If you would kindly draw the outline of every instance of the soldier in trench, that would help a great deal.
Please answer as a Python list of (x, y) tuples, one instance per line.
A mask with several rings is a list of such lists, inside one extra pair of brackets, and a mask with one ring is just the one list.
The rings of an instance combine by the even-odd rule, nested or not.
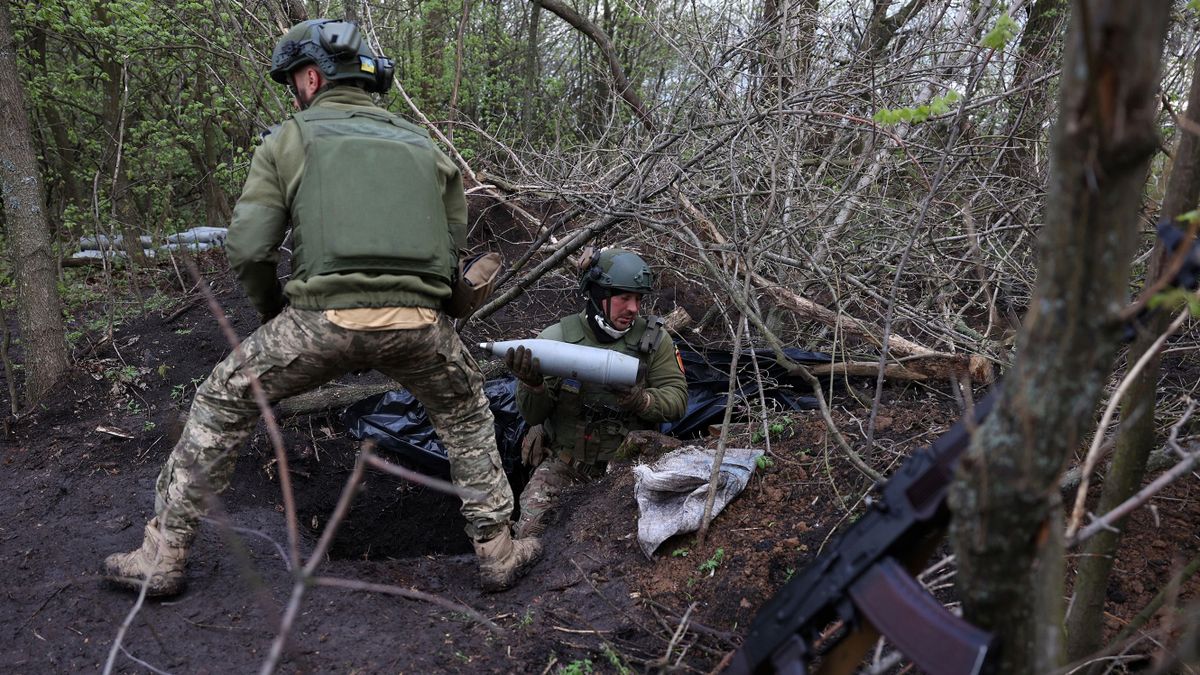
[[(453, 482), (480, 495), (463, 501), (462, 510), (479, 562), (480, 584), (486, 592), (507, 589), (541, 556), (537, 539), (514, 539), (510, 527), (514, 498), (502, 468), (480, 370), (440, 308), (451, 294), (452, 275), (465, 244), (467, 207), (459, 170), (433, 143), (426, 132), (374, 104), (371, 93), (384, 93), (392, 82), (393, 62), (370, 51), (354, 23), (321, 19), (298, 23), (274, 48), (270, 77), (288, 88), (299, 111), (268, 133), (255, 153), (229, 229), (225, 250), (263, 324), (241, 345), (244, 360), (231, 353), (197, 390), (186, 425), (156, 483), (155, 515), (146, 526), (140, 548), (109, 556), (104, 563), (106, 579), (133, 592), (145, 585), (149, 596), (171, 596), (184, 590), (186, 564), (208, 496), (228, 488), (238, 448), (261, 417), (250, 388), (255, 377), (271, 402), (302, 393), (353, 370), (378, 369), (408, 388), (425, 407), (449, 454)], [(275, 269), (287, 229), (293, 232), (292, 277), (281, 289)]]
[(543, 375), (537, 360), (523, 346), (507, 353), (506, 364), (519, 380), (516, 405), (532, 428), (523, 443), (522, 458), (525, 465), (536, 467), (520, 498), (520, 517), (514, 529), (518, 537), (536, 537), (542, 533), (554, 514), (562, 489), (601, 477), (630, 431), (657, 429), (661, 422), (679, 420), (687, 409), (687, 386), (679, 354), (659, 319), (640, 317), (641, 302), (653, 289), (653, 274), (649, 265), (636, 253), (618, 248), (584, 254), (584, 269), (578, 286), (584, 300), (584, 308), (542, 331), (537, 337), (610, 350), (638, 357), (646, 366), (646, 377), (627, 390), (618, 391), (590, 383)]

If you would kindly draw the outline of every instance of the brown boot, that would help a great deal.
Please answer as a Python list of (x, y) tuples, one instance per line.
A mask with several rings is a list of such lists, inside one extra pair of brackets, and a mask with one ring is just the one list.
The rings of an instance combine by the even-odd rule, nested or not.
[(481, 587), (486, 592), (495, 592), (508, 589), (541, 557), (542, 549), (540, 541), (534, 538), (513, 540), (509, 531), (506, 527), (499, 535), (485, 542), (475, 542), (474, 545), (479, 561)]
[(116, 553), (107, 557), (104, 564), (106, 580), (123, 589), (139, 592), (148, 577), (146, 596), (151, 597), (164, 597), (176, 595), (182, 592), (185, 586), (185, 570), (189, 549), (189, 542), (180, 540), (178, 536), (162, 532), (158, 519), (154, 517), (145, 527), (144, 539), (140, 548), (127, 553)]

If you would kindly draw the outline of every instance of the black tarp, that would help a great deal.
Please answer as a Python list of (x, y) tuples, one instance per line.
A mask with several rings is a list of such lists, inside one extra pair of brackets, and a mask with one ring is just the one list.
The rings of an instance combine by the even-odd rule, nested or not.
[[(379, 449), (397, 454), (401, 459), (443, 476), (449, 476), (448, 457), (420, 403), (405, 389), (372, 396), (349, 406), (341, 418), (351, 435), (360, 440), (372, 440)], [(702, 435), (710, 424), (719, 423), (723, 417), (732, 354), (728, 352), (696, 352), (680, 350), (688, 385), (688, 403), (685, 415), (679, 421), (662, 425), (663, 432), (683, 439)], [(744, 351), (739, 357), (737, 397), (747, 400), (752, 409), (758, 402), (758, 385), (752, 357), (756, 357), (764, 384), (763, 395), (781, 410), (804, 410), (818, 407), (814, 398), (797, 392), (808, 388), (799, 378), (789, 377), (785, 369), (777, 363), (769, 350)], [(487, 381), (485, 389), (495, 420), (497, 443), (506, 473), (514, 476), (520, 467), (520, 441), (527, 427), (515, 406), (515, 378), (508, 376)], [(786, 353), (793, 361), (808, 363), (828, 362), (828, 355), (789, 348)]]

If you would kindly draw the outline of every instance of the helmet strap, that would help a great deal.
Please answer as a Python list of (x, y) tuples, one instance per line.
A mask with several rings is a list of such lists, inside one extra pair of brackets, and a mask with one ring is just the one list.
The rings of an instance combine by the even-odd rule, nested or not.
[(605, 343), (615, 342), (625, 335), (632, 327), (622, 330), (616, 328), (609, 322), (607, 305), (611, 303), (611, 292), (594, 287), (589, 291), (586, 312), (587, 322), (600, 342)]

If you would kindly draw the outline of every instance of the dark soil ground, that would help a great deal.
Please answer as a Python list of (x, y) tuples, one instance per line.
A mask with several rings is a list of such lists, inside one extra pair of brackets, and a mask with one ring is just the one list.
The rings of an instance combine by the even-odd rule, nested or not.
[[(514, 590), (487, 596), (477, 590), (475, 563), (455, 501), (382, 474), (370, 474), (320, 571), (328, 577), (417, 589), (476, 609), (504, 630), (494, 634), (462, 612), (372, 592), (314, 586), (306, 594), (280, 670), (295, 673), (570, 672), (713, 671), (739, 643), (759, 607), (861, 510), (866, 483), (840, 456), (815, 411), (778, 418), (783, 430), (772, 442), (770, 465), (756, 472), (744, 493), (717, 518), (703, 547), (686, 535), (666, 542), (651, 562), (638, 549), (630, 464), (616, 464), (604, 479), (567, 493), (562, 516), (544, 535), (546, 556)], [(117, 640), (116, 672), (251, 672), (264, 662), (292, 588), (279, 468), (262, 426), (245, 445), (220, 512), (203, 525), (190, 562), (186, 595), (137, 607), (133, 596), (105, 587), (97, 573), (106, 554), (135, 547), (153, 507), (153, 483), (196, 385), (229, 350), (204, 304), (176, 296), (170, 304), (123, 323), (108, 344), (77, 346), (78, 367), (36, 411), (9, 425), (0, 457), (0, 631), (0, 663), (6, 672), (33, 673), (102, 670)], [(1110, 629), (1116, 630), (1165, 585), (1171, 573), (1197, 553), (1195, 481), (1185, 479), (1135, 516), (1111, 592)], [(282, 421), (304, 552), (311, 551), (355, 462), (356, 446), (332, 411)], [(945, 429), (958, 414), (952, 398), (940, 389), (914, 385), (888, 388), (879, 421), (880, 469), (885, 470)], [(468, 336), (526, 336), (561, 314), (572, 281), (563, 274), (487, 322), (469, 327)], [(205, 260), (222, 304), (241, 336), (253, 330), (258, 320), (218, 257)], [(835, 387), (836, 422), (855, 434), (868, 415), (871, 382), (851, 382)], [(524, 234), (505, 239), (503, 220), (490, 235), (515, 247)], [(1186, 602), (1196, 591), (1190, 582), (1173, 604)], [(731, 444), (745, 447), (752, 440), (744, 430)], [(685, 287), (671, 294), (672, 301), (687, 303)]]

